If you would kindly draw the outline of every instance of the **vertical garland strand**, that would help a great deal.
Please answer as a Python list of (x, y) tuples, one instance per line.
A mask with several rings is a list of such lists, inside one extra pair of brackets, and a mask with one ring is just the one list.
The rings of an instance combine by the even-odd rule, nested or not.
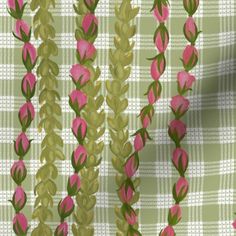
[(55, 37), (56, 32), (52, 24), (53, 20), (52, 13), (49, 11), (50, 7), (55, 8), (55, 1), (51, 0), (44, 0), (40, 1), (36, 0), (32, 0), (30, 6), (32, 11), (37, 10), (33, 19), (34, 25), (34, 34), (36, 39), (40, 38), (42, 42), (38, 48), (39, 64), (37, 71), (38, 76), (41, 77), (39, 87), (40, 92), (39, 97), (40, 109), (39, 114), (41, 119), (38, 127), (39, 131), (44, 130), (46, 134), (41, 144), (42, 152), (41, 150), (40, 160), (43, 165), (38, 169), (36, 176), (38, 183), (35, 187), (34, 191), (36, 196), (33, 215), (32, 214), (33, 219), (37, 219), (39, 223), (32, 233), (33, 236), (45, 235), (44, 236), (52, 235), (52, 231), (50, 227), (46, 222), (52, 215), (53, 199), (57, 191), (57, 187), (54, 181), (58, 175), (58, 171), (55, 165), (55, 160), (63, 160), (65, 159), (61, 149), (63, 145), (63, 141), (58, 133), (62, 128), (59, 118), (61, 115), (61, 108), (59, 104), (60, 96), (58, 92), (57, 93), (58, 82), (56, 78), (59, 73), (59, 68), (56, 62), (50, 58), (58, 55), (58, 48), (53, 40)]
[(19, 158), (13, 165), (11, 168), (11, 176), (14, 181), (17, 185), (11, 201), (15, 211), (15, 215), (13, 219), (13, 229), (16, 235), (23, 236), (27, 234), (28, 228), (28, 223), (27, 219), (23, 213), (21, 212), (25, 205), (27, 200), (26, 194), (22, 186), (22, 183), (26, 177), (27, 173), (23, 158), (29, 152), (31, 140), (27, 139), (26, 132), (35, 116), (34, 108), (31, 102), (31, 98), (33, 97), (35, 92), (36, 78), (32, 71), (35, 66), (37, 58), (36, 50), (34, 46), (30, 43), (31, 35), (31, 28), (22, 18), (26, 4), (23, 0), (8, 0), (8, 11), (11, 16), (16, 20), (15, 28), (15, 32), (13, 32), (14, 37), (24, 43), (22, 50), (22, 60), (27, 72), (23, 78), (21, 85), (22, 93), (26, 100), (26, 102), (20, 107), (18, 115), (22, 130), (14, 142), (14, 146), (15, 152)]
[[(101, 82), (97, 81), (100, 75), (100, 70), (98, 67), (94, 68), (93, 63), (96, 57), (96, 48), (94, 47), (94, 43), (97, 37), (98, 31), (98, 21), (95, 15), (95, 11), (99, 0), (79, 0), (74, 7), (75, 11), (77, 14), (76, 22), (77, 28), (75, 32), (75, 37), (77, 41), (77, 56), (79, 64), (74, 65), (71, 70), (71, 76), (78, 89), (80, 89), (87, 95), (87, 103), (83, 111), (82, 115), (87, 125), (87, 131), (84, 145), (87, 152), (87, 160), (84, 167), (81, 171), (81, 191), (79, 191), (76, 197), (78, 208), (74, 216), (76, 222), (73, 226), (73, 235), (85, 235), (90, 236), (94, 235), (94, 228), (92, 225), (94, 217), (94, 207), (96, 203), (96, 198), (94, 194), (98, 191), (99, 186), (98, 179), (99, 172), (98, 167), (102, 159), (98, 157), (101, 153), (104, 145), (102, 141), (97, 140), (103, 135), (105, 130), (104, 126), (105, 114), (101, 107), (104, 101), (104, 97), (98, 94), (101, 88)], [(87, 84), (84, 86), (78, 86), (78, 80)]]
[(160, 232), (160, 236), (172, 236), (176, 235), (173, 226), (179, 223), (181, 219), (182, 215), (182, 210), (179, 203), (184, 200), (187, 194), (189, 186), (188, 182), (185, 177), (185, 173), (187, 169), (188, 165), (188, 155), (186, 151), (182, 148), (180, 143), (186, 134), (186, 126), (184, 122), (179, 119), (188, 111), (189, 107), (189, 101), (184, 95), (191, 89), (193, 84), (196, 78), (188, 72), (196, 66), (198, 59), (198, 52), (195, 46), (195, 42), (200, 32), (198, 30), (195, 22), (192, 16), (196, 12), (199, 5), (199, 0), (183, 0), (184, 7), (188, 14), (188, 17), (184, 25), (183, 29), (185, 37), (191, 44), (185, 47), (181, 60), (183, 64), (184, 70), (178, 73), (177, 78), (177, 85), (178, 95), (174, 96), (171, 101), (170, 107), (175, 117), (175, 119), (171, 121), (169, 125), (168, 134), (175, 144), (175, 149), (172, 156), (172, 162), (174, 166), (179, 173), (180, 177), (173, 187), (172, 192), (175, 203), (169, 210), (168, 217), (168, 226)]

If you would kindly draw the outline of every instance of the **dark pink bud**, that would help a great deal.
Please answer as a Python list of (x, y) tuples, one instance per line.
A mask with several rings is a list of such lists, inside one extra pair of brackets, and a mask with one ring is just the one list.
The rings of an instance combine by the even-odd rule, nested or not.
[(126, 183), (124, 183), (120, 188), (118, 191), (119, 199), (120, 197), (121, 202), (126, 203), (130, 203), (131, 199), (132, 200), (134, 192), (133, 190), (133, 186), (128, 182)]
[(186, 133), (186, 126), (182, 121), (178, 120), (172, 120), (174, 121), (170, 121), (172, 122), (170, 123), (168, 132), (171, 139), (175, 142), (178, 147), (180, 142), (183, 139)]
[(17, 138), (15, 142), (14, 143), (15, 151), (18, 156), (23, 157), (28, 151), (30, 146), (30, 142), (27, 137), (25, 133), (23, 131)]
[(187, 180), (183, 177), (180, 177), (177, 182), (178, 183), (174, 184), (173, 189), (173, 196), (176, 202), (177, 203), (178, 203), (183, 200), (186, 196), (188, 191), (188, 184)]
[(36, 78), (34, 74), (29, 72), (30, 73), (27, 73), (24, 77), (22, 81), (22, 92), (24, 96), (25, 96), (27, 100), (28, 99), (32, 98), (34, 96), (35, 90)]
[(19, 111), (18, 116), (21, 124), (23, 128), (24, 129), (28, 128), (35, 116), (35, 113), (34, 108), (31, 102), (26, 102), (26, 103), (22, 105)]
[(191, 45), (187, 45), (184, 50), (182, 55), (183, 59), (182, 58), (184, 68), (188, 71), (190, 70), (197, 64), (198, 60), (198, 53), (197, 49), (193, 46)]
[(178, 84), (178, 90), (180, 94), (182, 94), (189, 90), (191, 90), (192, 86), (195, 81), (196, 80), (194, 76), (193, 76), (187, 72), (186, 71), (183, 71), (179, 72), (177, 76)]
[(137, 153), (135, 153), (133, 154), (129, 157), (125, 163), (124, 167), (124, 171), (127, 177), (130, 178), (135, 174), (138, 168), (139, 164), (139, 158)]
[(21, 184), (24, 180), (27, 174), (27, 171), (23, 161), (21, 160), (14, 162), (13, 166), (11, 168), (11, 176), (17, 185), (21, 185)]
[(145, 94), (147, 95), (149, 104), (153, 105), (160, 97), (161, 91), (162, 89), (160, 84), (159, 81), (155, 81), (153, 82), (152, 82), (148, 89), (148, 92)]
[(77, 115), (79, 114), (81, 109), (87, 104), (87, 98), (86, 94), (79, 90), (73, 90), (70, 95), (69, 97), (70, 97), (69, 103), (70, 103), (71, 108), (75, 111)]
[(236, 229), (236, 220), (234, 220), (234, 222), (232, 224), (233, 228)]
[(65, 222), (64, 222), (59, 225), (57, 227), (54, 233), (54, 236), (67, 236), (68, 234), (68, 224)]
[(137, 223), (137, 220), (138, 218), (134, 210), (131, 208), (130, 210), (125, 212), (125, 218), (127, 222), (129, 225), (133, 225)]
[(137, 152), (141, 151), (144, 147), (146, 143), (147, 139), (150, 139), (150, 137), (148, 133), (145, 128), (143, 128), (139, 130), (135, 133), (134, 146), (136, 152)]
[[(10, 0), (6, 1), (8, 2), (8, 7), (13, 10), (15, 11), (16, 9), (16, 3), (15, 5), (16, 1), (14, 0)], [(22, 9), (24, 4), (23, 0), (17, 0), (18, 5), (20, 10)]]
[(173, 163), (176, 169), (177, 169), (181, 176), (185, 173), (188, 166), (188, 156), (185, 150), (181, 148), (176, 148), (173, 153), (172, 160)]
[(71, 176), (70, 177), (68, 180), (67, 188), (68, 194), (68, 195), (73, 196), (75, 196), (78, 192), (80, 188), (81, 182), (80, 184), (80, 179), (77, 173), (76, 173)]
[(171, 104), (171, 108), (177, 119), (184, 115), (189, 108), (189, 100), (184, 97), (180, 95), (175, 95), (177, 96), (172, 97)]
[(188, 17), (188, 18), (184, 26), (184, 33), (186, 38), (189, 42), (194, 43), (196, 40), (198, 36), (198, 30), (195, 22), (193, 18), (192, 17)]
[(27, 234), (28, 227), (28, 223), (26, 218), (24, 214), (20, 213), (17, 213), (13, 219), (13, 229), (16, 235), (23, 236)]
[(34, 67), (36, 62), (37, 56), (36, 48), (30, 43), (28, 42), (26, 42), (23, 47), (23, 62), (27, 70), (27, 71), (31, 71)]
[(73, 133), (79, 142), (82, 142), (80, 141), (84, 140), (86, 133), (87, 129), (87, 125), (85, 120), (79, 117), (77, 117), (73, 120), (72, 129)]
[(163, 230), (161, 231), (160, 236), (175, 236), (175, 234), (174, 230), (172, 226), (168, 226)]
[(97, 32), (98, 25), (98, 21), (95, 15), (91, 13), (87, 13), (83, 18), (82, 23), (82, 27), (85, 34), (88, 35), (92, 36), (96, 34)]
[(154, 110), (153, 106), (149, 104), (150, 105), (145, 106), (141, 111), (140, 116), (143, 128), (147, 128), (150, 124), (152, 120), (152, 118), (154, 114)]
[(155, 18), (161, 23), (167, 20), (169, 15), (169, 10), (167, 5), (162, 4), (160, 8), (157, 5), (154, 9), (154, 12), (153, 13)]
[(69, 216), (73, 212), (74, 208), (74, 203), (72, 198), (70, 197), (72, 196), (68, 196), (66, 197), (62, 200), (59, 202), (58, 207), (58, 212), (61, 218), (63, 219)]
[(150, 70), (151, 75), (154, 80), (159, 80), (160, 77), (164, 72), (166, 64), (165, 58), (163, 54), (159, 54), (156, 58), (153, 59), (151, 66), (151, 72)]
[(23, 209), (24, 205), (25, 206), (26, 201), (27, 197), (26, 199), (26, 194), (23, 189), (22, 187), (17, 187), (13, 195), (12, 202), (13, 205), (16, 211), (17, 212), (18, 212)]
[(87, 157), (87, 152), (85, 148), (81, 145), (79, 145), (76, 150), (72, 153), (72, 165), (75, 170), (76, 171), (78, 172), (80, 170), (84, 167)]
[(77, 51), (78, 61), (79, 59), (80, 63), (83, 63), (88, 60), (94, 60), (94, 58), (96, 54), (96, 49), (93, 44), (83, 39), (81, 39), (77, 41)]
[(166, 49), (168, 45), (169, 41), (169, 35), (168, 31), (165, 26), (164, 27), (163, 25), (158, 27), (155, 33), (154, 40), (156, 46), (160, 53), (163, 53)]
[(186, 11), (187, 11), (190, 16), (192, 16), (196, 11), (199, 5), (199, 0), (183, 0), (184, 7)]
[(179, 220), (180, 221), (182, 217), (182, 211), (179, 205), (180, 204), (177, 204), (173, 206), (169, 209), (168, 220), (169, 225), (173, 225), (171, 226), (178, 224)]
[(90, 74), (89, 70), (85, 67), (79, 64), (74, 64), (76, 65), (73, 65), (70, 71), (71, 75), (72, 78), (75, 84), (77, 84), (77, 83), (81, 86), (82, 86), (88, 82), (90, 78)]
[(28, 24), (24, 20), (18, 19), (16, 22), (15, 31), (15, 35), (20, 39), (27, 42), (28, 40), (29, 42), (30, 36), (30, 28)]

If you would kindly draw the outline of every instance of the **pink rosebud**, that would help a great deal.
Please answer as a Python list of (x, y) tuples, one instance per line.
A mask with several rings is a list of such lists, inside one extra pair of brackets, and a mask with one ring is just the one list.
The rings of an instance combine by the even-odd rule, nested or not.
[(186, 71), (182, 71), (180, 72), (179, 72), (177, 76), (178, 84), (178, 89), (181, 94), (182, 94), (191, 89), (192, 85), (195, 81), (196, 80), (194, 76), (193, 76), (187, 72)]
[(68, 234), (68, 224), (65, 222), (64, 222), (59, 225), (57, 227), (54, 233), (54, 236), (67, 236)]
[(26, 42), (23, 47), (23, 62), (27, 70), (30, 71), (34, 68), (36, 62), (37, 56), (36, 48), (30, 43), (28, 42)]
[(11, 168), (11, 176), (17, 185), (20, 185), (24, 180), (27, 174), (27, 171), (23, 161), (21, 160), (14, 162), (13, 166)]
[(28, 223), (26, 218), (24, 214), (20, 213), (17, 213), (13, 219), (13, 229), (16, 235), (26, 235), (28, 228)]
[(79, 145), (73, 153), (72, 156), (72, 165), (75, 170), (76, 171), (78, 172), (80, 170), (84, 167), (87, 157), (87, 152), (85, 148), (81, 145)]
[(79, 59), (80, 63), (82, 63), (87, 60), (93, 60), (95, 56), (96, 52), (96, 49), (92, 43), (85, 41), (87, 40), (81, 39), (77, 41), (77, 49), (78, 61)]
[(36, 78), (34, 74), (29, 72), (30, 73), (27, 73), (24, 77), (22, 81), (22, 92), (24, 96), (28, 99), (32, 98), (34, 96), (35, 90)]
[(73, 133), (79, 142), (82, 142), (80, 141), (84, 140), (86, 133), (87, 129), (87, 125), (85, 120), (79, 117), (77, 117), (73, 120), (72, 129)]
[(80, 188), (80, 179), (77, 173), (76, 173), (71, 176), (70, 177), (68, 180), (67, 189), (69, 195), (71, 196), (75, 196), (78, 192)]
[(189, 108), (189, 100), (184, 97), (180, 95), (175, 95), (177, 96), (172, 97), (171, 104), (171, 108), (177, 119), (178, 118), (179, 118), (184, 115)]
[(16, 0), (18, 1), (12, 0), (8, 0), (8, 7), (13, 10), (15, 11), (16, 9), (16, 4), (14, 3), (17, 3), (19, 7), (20, 11), (21, 10), (24, 4), (23, 0)]
[(92, 35), (92, 36), (96, 34), (97, 32), (98, 25), (98, 21), (95, 15), (91, 13), (87, 13), (84, 17), (82, 21), (82, 27), (85, 33), (85, 34)]
[(177, 204), (176, 204), (169, 209), (168, 220), (169, 225), (173, 225), (171, 226), (175, 225), (181, 220), (182, 216), (182, 211), (179, 205)]
[(197, 49), (193, 46), (191, 45), (187, 45), (184, 50), (182, 55), (183, 59), (182, 58), (184, 68), (188, 71), (190, 70), (197, 64), (198, 60), (198, 53)]
[(187, 180), (183, 177), (180, 177), (177, 182), (178, 183), (174, 184), (173, 189), (173, 196), (176, 202), (177, 203), (178, 203), (183, 200), (186, 196), (188, 191), (188, 184)]
[(146, 143), (147, 138), (148, 138), (146, 134), (147, 133), (137, 132), (135, 136), (134, 143), (134, 147), (136, 152), (137, 152), (141, 151), (144, 147)]
[(127, 177), (130, 178), (135, 174), (138, 168), (139, 164), (139, 158), (137, 153), (133, 154), (127, 159), (127, 160), (124, 165), (124, 171)]
[(34, 108), (31, 102), (26, 102), (26, 103), (22, 105), (20, 109), (18, 114), (20, 122), (23, 128), (24, 129), (28, 128), (35, 116), (35, 113)]
[(20, 39), (26, 42), (28, 42), (30, 38), (30, 28), (28, 24), (23, 20), (19, 19), (16, 21), (15, 34), (19, 39)]
[(183, 0), (184, 7), (185, 9), (189, 14), (191, 16), (195, 13), (199, 5), (199, 0)]
[(198, 30), (195, 22), (193, 18), (192, 17), (188, 17), (184, 26), (184, 33), (186, 38), (189, 42), (194, 43), (196, 41), (198, 34)]
[(151, 68), (151, 72), (150, 70), (151, 75), (154, 80), (159, 80), (160, 76), (163, 74), (165, 69), (166, 63), (164, 55), (160, 54), (152, 61)]
[(88, 82), (90, 78), (90, 74), (89, 70), (85, 67), (79, 64), (74, 64), (76, 65), (73, 65), (70, 71), (71, 75), (72, 78), (75, 84), (79, 83), (80, 86), (82, 86)]
[(69, 103), (70, 103), (71, 108), (75, 111), (77, 115), (79, 114), (81, 109), (87, 104), (87, 98), (86, 94), (79, 90), (73, 90), (70, 95), (69, 97), (70, 97)]
[(184, 137), (186, 133), (186, 126), (182, 121), (178, 120), (172, 120), (174, 121), (170, 121), (172, 122), (170, 123), (168, 132), (171, 139), (177, 144), (181, 143), (180, 142)]
[(163, 53), (166, 49), (169, 42), (169, 34), (165, 26), (159, 26), (156, 31), (155, 33), (154, 40), (155, 40), (155, 44), (160, 53)]
[(185, 150), (181, 148), (176, 148), (173, 153), (172, 160), (173, 163), (175, 167), (179, 172), (181, 176), (185, 173), (188, 165), (188, 156)]
[(146, 106), (141, 110), (140, 115), (141, 120), (143, 128), (147, 128), (150, 124), (152, 120), (152, 118), (154, 114), (154, 110), (153, 106), (149, 104), (149, 105)]
[(27, 137), (25, 133), (23, 131), (22, 134), (21, 132), (14, 143), (15, 150), (17, 155), (21, 157), (23, 157), (28, 151), (30, 146), (30, 142)]
[(153, 105), (160, 97), (161, 91), (162, 89), (160, 84), (159, 81), (155, 81), (153, 82), (152, 82), (148, 89), (147, 95), (149, 104)]
[(23, 209), (24, 205), (25, 207), (26, 199), (27, 199), (26, 194), (23, 189), (22, 187), (18, 186), (15, 191), (13, 195), (12, 202), (13, 205), (16, 211), (17, 212), (18, 212)]
[(156, 19), (157, 20), (161, 23), (167, 20), (169, 15), (169, 9), (167, 5), (162, 4), (160, 10), (157, 5), (154, 9), (154, 13), (153, 11), (154, 16)]
[(129, 225), (133, 225), (137, 223), (137, 216), (134, 210), (131, 208), (130, 210), (125, 212), (125, 218), (127, 222)]
[(174, 230), (172, 226), (168, 226), (163, 230), (161, 231), (160, 236), (175, 236), (175, 234)]
[(72, 198), (70, 197), (72, 196), (68, 196), (66, 197), (62, 200), (59, 202), (58, 207), (58, 212), (61, 218), (63, 219), (67, 217), (73, 212), (74, 208), (74, 203)]
[(232, 224), (233, 228), (236, 229), (236, 220), (234, 220), (234, 222)]
[(131, 187), (130, 183), (124, 183), (120, 188), (118, 191), (118, 193), (120, 200), (124, 203), (130, 203), (131, 199), (132, 200), (134, 192), (132, 186)]

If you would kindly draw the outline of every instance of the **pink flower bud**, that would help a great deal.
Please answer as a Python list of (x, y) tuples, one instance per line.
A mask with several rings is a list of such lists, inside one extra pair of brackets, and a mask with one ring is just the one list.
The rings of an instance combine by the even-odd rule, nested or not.
[(134, 210), (131, 208), (130, 210), (125, 212), (125, 218), (127, 222), (129, 225), (133, 225), (137, 223), (137, 218), (138, 218)]
[[(15, 11), (16, 10), (16, 6), (15, 2), (16, 4), (15, 0), (8, 0), (8, 7), (13, 10)], [(24, 4), (23, 0), (17, 0), (18, 5), (20, 10), (21, 10)]]
[(71, 108), (75, 111), (77, 115), (79, 114), (81, 109), (87, 104), (87, 98), (86, 93), (85, 95), (82, 91), (78, 90), (73, 90), (70, 95), (69, 97), (70, 97), (69, 103), (70, 103)]
[(90, 60), (94, 60), (95, 55), (96, 53), (96, 49), (92, 43), (85, 41), (87, 40), (81, 39), (77, 41), (77, 49), (78, 61), (79, 59), (80, 63), (83, 63), (85, 61)]
[(82, 21), (82, 27), (84, 31), (84, 33), (92, 36), (96, 34), (97, 32), (98, 25), (98, 21), (95, 15), (91, 13), (87, 13), (84, 17)]
[(196, 41), (198, 34), (198, 30), (195, 22), (193, 18), (192, 17), (188, 17), (188, 18), (184, 26), (184, 33), (186, 38), (189, 42), (194, 43)]
[(131, 199), (132, 201), (133, 195), (134, 194), (133, 187), (129, 184), (131, 183), (124, 183), (120, 188), (118, 191), (119, 199), (120, 197), (121, 202), (126, 203), (130, 203)]
[(74, 64), (76, 65), (73, 65), (70, 71), (71, 75), (72, 78), (75, 84), (79, 83), (80, 86), (82, 86), (88, 82), (90, 78), (90, 74), (89, 70), (85, 67), (79, 64)]
[(234, 220), (234, 222), (232, 224), (233, 228), (236, 229), (236, 220)]
[(154, 38), (155, 42), (155, 44), (160, 53), (163, 53), (166, 49), (169, 42), (169, 35), (168, 31), (165, 26), (159, 26), (156, 31), (155, 34)]
[(175, 236), (175, 234), (174, 230), (172, 226), (168, 226), (163, 230), (161, 231), (160, 236)]
[(30, 28), (28, 24), (24, 20), (18, 19), (16, 22), (15, 31), (15, 35), (20, 39), (26, 42), (28, 42), (30, 38)]
[(199, 5), (199, 0), (183, 0), (184, 7), (185, 9), (189, 14), (191, 16), (195, 13)]
[(20, 185), (24, 180), (27, 174), (27, 171), (23, 161), (21, 160), (14, 162), (13, 166), (11, 168), (11, 176), (17, 185)]
[(169, 9), (167, 5), (162, 4), (160, 10), (157, 5), (154, 9), (154, 13), (153, 11), (154, 16), (156, 19), (157, 20), (161, 23), (167, 20), (169, 15)]
[(194, 76), (193, 76), (187, 72), (186, 71), (182, 71), (180, 72), (179, 72), (177, 76), (178, 84), (178, 89), (181, 94), (182, 94), (191, 89), (192, 85), (195, 81), (196, 80)]
[(26, 218), (24, 214), (20, 213), (17, 213), (13, 219), (13, 229), (16, 235), (26, 235), (27, 233), (28, 227), (28, 223)]
[(152, 105), (148, 105), (146, 106), (141, 110), (140, 115), (141, 120), (143, 128), (147, 128), (150, 124), (152, 120), (152, 118), (154, 114), (154, 109)]
[(57, 227), (54, 233), (54, 236), (67, 236), (68, 234), (68, 224), (65, 222), (64, 222), (59, 225)]
[(191, 45), (187, 45), (184, 50), (182, 55), (183, 59), (182, 58), (184, 68), (188, 71), (190, 70), (197, 64), (198, 60), (198, 53), (197, 49), (193, 46)]
[(146, 134), (147, 133), (137, 132), (135, 136), (134, 143), (134, 147), (136, 152), (137, 152), (141, 151), (144, 147), (146, 143), (147, 138), (148, 138)]
[(160, 84), (159, 81), (155, 81), (153, 82), (152, 82), (148, 89), (147, 95), (149, 104), (153, 105), (160, 97), (161, 91), (162, 89)]
[(36, 48), (30, 43), (28, 42), (26, 42), (23, 47), (23, 62), (27, 70), (27, 71), (31, 71), (34, 67), (36, 62), (37, 56)]
[(72, 156), (72, 165), (75, 170), (76, 171), (78, 172), (80, 170), (84, 167), (87, 157), (87, 152), (85, 148), (81, 145), (79, 145), (73, 153)]
[(164, 72), (166, 64), (165, 57), (161, 54), (160, 54), (152, 61), (151, 68), (151, 72), (150, 70), (151, 75), (154, 80), (159, 80), (160, 77)]
[(181, 148), (176, 148), (173, 153), (172, 160), (173, 163), (176, 169), (179, 171), (180, 175), (183, 175), (186, 171), (188, 164), (188, 156), (185, 150)]
[(27, 197), (26, 199), (26, 194), (23, 189), (22, 187), (17, 187), (13, 195), (12, 202), (13, 205), (16, 211), (17, 212), (18, 212), (23, 209), (24, 205), (25, 206), (26, 201)]
[(80, 188), (80, 179), (77, 173), (76, 173), (71, 176), (70, 177), (68, 180), (67, 188), (68, 194), (68, 195), (73, 196), (75, 196), (78, 192)]
[(173, 189), (173, 196), (176, 202), (177, 203), (178, 203), (183, 200), (186, 196), (188, 191), (188, 184), (187, 180), (183, 177), (180, 177), (177, 182), (178, 183), (174, 184)]
[(172, 122), (170, 123), (168, 132), (171, 139), (178, 145), (180, 142), (184, 137), (186, 133), (186, 126), (182, 121), (178, 120), (172, 120), (174, 121), (170, 121)]
[(77, 117), (73, 120), (72, 129), (73, 133), (79, 142), (82, 142), (80, 141), (84, 140), (86, 133), (87, 129), (87, 125), (85, 120), (79, 117)]
[(175, 95), (177, 96), (172, 97), (171, 104), (171, 108), (177, 119), (178, 118), (179, 118), (184, 115), (189, 108), (189, 100), (184, 97), (180, 95)]
[(23, 131), (22, 134), (21, 132), (14, 143), (15, 151), (18, 156), (23, 157), (28, 151), (30, 146), (30, 142), (27, 137), (25, 133)]
[(68, 196), (66, 197), (62, 200), (59, 202), (58, 207), (58, 212), (61, 218), (63, 219), (67, 217), (73, 212), (74, 208), (74, 203), (72, 198), (70, 197), (72, 196)]
[(30, 73), (27, 73), (24, 77), (22, 81), (22, 92), (24, 96), (28, 99), (32, 98), (33, 97), (35, 92), (36, 78), (34, 74), (29, 72)]
[(26, 103), (22, 105), (19, 111), (18, 116), (21, 124), (23, 128), (24, 129), (28, 128), (35, 116), (35, 113), (34, 108), (31, 102), (26, 102)]
[(127, 177), (130, 178), (135, 174), (138, 168), (139, 164), (139, 158), (137, 154), (137, 153), (133, 154), (132, 154), (127, 160), (124, 165), (124, 171)]
[(169, 209), (168, 220), (169, 225), (173, 225), (171, 226), (178, 224), (179, 220), (180, 221), (182, 217), (182, 211), (179, 205), (177, 204), (173, 206)]

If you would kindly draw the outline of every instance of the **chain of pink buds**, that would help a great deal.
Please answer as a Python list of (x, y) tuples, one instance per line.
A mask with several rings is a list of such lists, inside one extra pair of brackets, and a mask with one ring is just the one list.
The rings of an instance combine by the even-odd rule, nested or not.
[[(68, 224), (63, 220), (67, 217), (73, 212), (74, 208), (74, 202), (72, 196), (76, 196), (80, 189), (80, 179), (78, 173), (84, 166), (86, 162), (87, 156), (87, 152), (83, 144), (84, 140), (86, 136), (87, 129), (87, 125), (85, 120), (81, 118), (80, 114), (82, 110), (87, 103), (87, 96), (81, 89), (90, 79), (91, 75), (89, 70), (86, 66), (86, 63), (94, 59), (96, 54), (96, 49), (93, 44), (85, 39), (79, 39), (77, 42), (77, 58), (79, 63), (72, 66), (70, 73), (72, 80), (76, 87), (69, 96), (69, 104), (76, 114), (76, 118), (72, 121), (72, 131), (77, 140), (79, 144), (75, 150), (72, 154), (71, 162), (75, 172), (72, 176), (69, 177), (67, 187), (68, 196), (66, 196), (63, 200), (59, 202), (58, 208), (58, 212), (61, 218), (61, 224), (57, 226), (55, 232), (55, 236), (66, 236), (68, 233)], [(98, 22), (96, 16), (92, 13), (88, 13), (83, 16), (82, 25), (82, 29), (87, 39), (89, 35), (94, 35), (97, 31), (97, 26)]]
[(127, 177), (123, 184), (121, 186), (118, 192), (120, 198), (123, 203), (122, 208), (122, 212), (126, 220), (129, 225), (129, 235), (137, 236), (142, 234), (137, 230), (131, 227), (137, 223), (137, 216), (134, 210), (130, 205), (130, 203), (134, 194), (135, 190), (131, 179), (137, 171), (139, 166), (139, 153), (145, 146), (148, 138), (150, 139), (147, 129), (151, 123), (154, 115), (154, 105), (160, 97), (161, 91), (161, 85), (159, 81), (160, 77), (164, 73), (166, 65), (165, 55), (164, 54), (167, 48), (169, 41), (169, 34), (167, 29), (165, 26), (165, 22), (168, 18), (169, 14), (168, 3), (166, 0), (162, 1), (161, 8), (161, 12), (160, 12), (156, 2), (156, 0), (153, 7), (155, 19), (159, 22), (159, 26), (156, 30), (154, 37), (154, 42), (159, 54), (150, 60), (152, 60), (150, 71), (151, 76), (154, 81), (149, 85), (147, 93), (148, 104), (142, 108), (139, 116), (142, 124), (142, 128), (137, 131), (134, 135), (135, 136), (133, 145), (134, 147), (134, 152), (126, 161), (124, 165), (124, 172)]
[(31, 141), (27, 138), (26, 133), (27, 128), (29, 127), (35, 116), (35, 111), (30, 99), (34, 96), (36, 83), (36, 78), (32, 71), (35, 66), (37, 59), (37, 55), (36, 48), (30, 43), (31, 33), (31, 28), (22, 18), (26, 4), (23, 0), (8, 0), (8, 11), (11, 16), (16, 20), (15, 25), (15, 29), (13, 33), (14, 37), (23, 42), (22, 55), (22, 60), (27, 72), (24, 76), (22, 81), (21, 86), (22, 93), (26, 100), (26, 102), (20, 107), (18, 115), (22, 130), (14, 142), (14, 146), (15, 152), (19, 157), (18, 161), (15, 161), (10, 170), (11, 176), (14, 181), (17, 185), (11, 201), (16, 213), (13, 219), (13, 229), (16, 235), (20, 235), (22, 236), (26, 235), (29, 227), (27, 219), (25, 215), (21, 211), (24, 207), (27, 201), (27, 197), (25, 192), (22, 186), (22, 183), (26, 177), (27, 171), (23, 159), (29, 150)]
[(172, 192), (175, 204), (169, 208), (168, 219), (168, 226), (160, 232), (160, 236), (172, 236), (176, 235), (173, 226), (177, 224), (181, 221), (182, 215), (182, 210), (179, 203), (184, 200), (187, 194), (189, 187), (188, 181), (186, 180), (185, 175), (188, 165), (188, 155), (186, 151), (182, 148), (180, 143), (186, 134), (186, 126), (184, 122), (179, 119), (188, 111), (190, 102), (185, 96), (188, 91), (192, 89), (192, 86), (195, 81), (195, 77), (188, 72), (194, 68), (198, 61), (198, 52), (195, 46), (195, 42), (197, 39), (199, 32), (197, 28), (196, 24), (192, 16), (196, 11), (199, 5), (199, 0), (183, 0), (184, 7), (188, 13), (189, 16), (186, 21), (183, 28), (184, 34), (186, 38), (191, 44), (186, 46), (183, 52), (182, 59), (184, 70), (179, 72), (177, 75), (178, 95), (173, 97), (170, 103), (170, 107), (175, 117), (175, 119), (171, 121), (169, 125), (168, 134), (175, 144), (175, 149), (172, 155), (172, 162), (174, 166), (178, 172), (180, 176), (176, 183), (174, 184)]

